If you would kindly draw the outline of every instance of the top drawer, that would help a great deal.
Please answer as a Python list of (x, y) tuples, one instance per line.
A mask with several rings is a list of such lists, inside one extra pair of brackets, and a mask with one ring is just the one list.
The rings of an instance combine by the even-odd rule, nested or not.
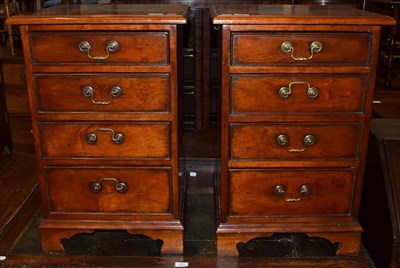
[(115, 64), (124, 63), (142, 65), (169, 65), (169, 51), (168, 32), (67, 32), (33, 32), (30, 36), (32, 60), (32, 64), (49, 63), (68, 63), (72, 64), (81, 63), (87, 63), (91, 64), (96, 63), (103, 63)]
[(285, 32), (252, 32), (250, 33), (233, 33), (231, 37), (231, 65), (236, 66), (253, 66), (270, 65), (274, 66), (297, 65), (338, 65), (342, 66), (365, 65), (369, 65), (370, 62), (369, 51), (371, 44), (371, 33), (323, 33), (319, 32), (313, 33)]

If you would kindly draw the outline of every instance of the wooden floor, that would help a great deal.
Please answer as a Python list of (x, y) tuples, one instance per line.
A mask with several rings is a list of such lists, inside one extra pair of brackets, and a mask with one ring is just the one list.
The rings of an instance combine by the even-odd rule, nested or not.
[(17, 240), (29, 222), (39, 209), (38, 191), (35, 173), (34, 157), (32, 153), (28, 153), (14, 152), (12, 155), (0, 154), (0, 242), (0, 255), (8, 254), (7, 253)]
[[(268, 257), (217, 257), (214, 251), (201, 250), (196, 253), (186, 253), (182, 255), (136, 256), (114, 256), (74, 254), (44, 254), (39, 251), (29, 250), (33, 248), (40, 248), (40, 243), (33, 238), (34, 245), (25, 245), (25, 237), (34, 224), (35, 219), (38, 215), (39, 202), (35, 182), (34, 154), (16, 151), (11, 155), (0, 154), (0, 193), (1, 197), (0, 204), (0, 256), (5, 256), (6, 260), (0, 261), (0, 267), (61, 267), (155, 267), (177, 267), (176, 262), (187, 262), (189, 267), (227, 267), (231, 268), (240, 267), (363, 267), (375, 267), (367, 252), (363, 249), (360, 256), (350, 257), (292, 257), (288, 258)], [(215, 128), (209, 131), (190, 132), (185, 135), (185, 150), (183, 154), (187, 157), (193, 159), (207, 158), (212, 159), (216, 158), (218, 154), (218, 132)], [(396, 79), (392, 84), (391, 88), (382, 87), (383, 81), (378, 79), (374, 116), (386, 118), (400, 118), (400, 79)], [(194, 192), (201, 193), (201, 189), (210, 189), (210, 185), (194, 184)], [(28, 248), (28, 251), (16, 250), (16, 246)], [(206, 241), (198, 241), (199, 244)]]
[(319, 267), (341, 268), (372, 267), (363, 260), (352, 258), (310, 259), (278, 259), (256, 258), (239, 258), (195, 257), (170, 256), (164, 257), (106, 257), (98, 256), (94, 257), (82, 256), (78, 257), (42, 256), (8, 256), (2, 267), (24, 266), (25, 267), (57, 267), (61, 266), (66, 267), (154, 267), (186, 267), (176, 265), (177, 262), (184, 262), (188, 263), (188, 267), (193, 267), (197, 268), (204, 267), (211, 268), (215, 267), (222, 268), (235, 268), (240, 267), (259, 268), (274, 267), (278, 268), (291, 267), (297, 268), (308, 267), (318, 268)]

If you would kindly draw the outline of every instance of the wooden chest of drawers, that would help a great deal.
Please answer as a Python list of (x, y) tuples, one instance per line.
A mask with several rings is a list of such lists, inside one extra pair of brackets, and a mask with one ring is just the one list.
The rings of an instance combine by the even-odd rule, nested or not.
[(211, 9), (214, 24), (219, 25), (221, 37), (222, 87), (221, 107), (221, 157), (220, 222), (217, 232), (218, 254), (237, 254), (236, 244), (254, 239), (269, 237), (276, 233), (304, 233), (310, 237), (323, 237), (333, 243), (340, 243), (336, 254), (345, 255), (357, 254), (359, 250), (361, 228), (357, 221), (368, 137), (381, 25), (390, 24), (394, 22), (389, 18), (355, 9), (347, 9), (343, 7), (325, 6), (248, 5), (244, 6), (216, 6)]
[(91, 6), (59, 6), (43, 10), (31, 15), (12, 17), (7, 23), (20, 26), (23, 41), (39, 180), (44, 218), (40, 226), (43, 251), (64, 251), (60, 240), (81, 233), (91, 233), (97, 230), (126, 230), (130, 233), (145, 235), (153, 239), (163, 239), (162, 253), (183, 253), (183, 227), (180, 221), (181, 214), (178, 169), (178, 62), (177, 50), (179, 45), (180, 24), (185, 23), (188, 7), (183, 5), (95, 5)]

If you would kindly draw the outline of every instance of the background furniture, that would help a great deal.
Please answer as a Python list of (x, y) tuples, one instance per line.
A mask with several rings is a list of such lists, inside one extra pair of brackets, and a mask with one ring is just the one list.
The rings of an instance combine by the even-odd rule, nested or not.
[(5, 23), (6, 19), (11, 16), (20, 14), (34, 10), (36, 8), (34, 5), (36, 1), (24, 0), (13, 0), (11, 1), (7, 0), (3, 0), (2, 7), (0, 11), (0, 16), (1, 26), (0, 31), (2, 34), (2, 43), (8, 47), (10, 51), (11, 55), (15, 55), (15, 46), (14, 42), (15, 42), (14, 30), (12, 26)]
[(389, 17), (337, 6), (243, 5), (232, 6), (218, 5), (211, 9), (214, 25), (220, 25), (222, 75), (221, 111), (221, 155), (220, 222), (217, 232), (218, 253), (224, 255), (238, 254), (237, 248), (258, 238), (267, 238), (277, 233), (304, 233), (311, 238), (322, 237), (337, 245), (337, 255), (359, 254), (361, 232), (358, 217), (372, 106), (372, 100), (379, 49), (379, 40), (381, 25), (390, 25), (395, 22)]
[(383, 62), (386, 68), (385, 83), (386, 87), (390, 88), (392, 83), (392, 78), (394, 71), (395, 63), (395, 59), (398, 49), (399, 35), (399, 31), (400, 7), (400, 2), (395, 0), (367, 0), (366, 2), (365, 9), (370, 11), (387, 15), (391, 16), (395, 19), (397, 23), (389, 27), (384, 28), (382, 35), (382, 49)]
[(372, 121), (365, 180), (361, 205), (360, 220), (364, 230), (363, 235), (363, 242), (378, 267), (400, 267), (400, 213), (399, 209), (400, 195), (400, 168), (399, 164), (400, 154), (400, 119), (380, 119), (372, 119)]
[(183, 253), (183, 228), (180, 218), (181, 197), (178, 173), (178, 52), (180, 29), (177, 25), (186, 23), (187, 5), (92, 5), (82, 9), (78, 6), (57, 6), (39, 11), (33, 15), (15, 16), (9, 19), (10, 25), (20, 25), (25, 57), (29, 95), (33, 121), (33, 130), (38, 171), (38, 180), (41, 193), (43, 218), (40, 226), (43, 251), (63, 251), (62, 238), (68, 239), (78, 233), (91, 233), (97, 230), (125, 230), (133, 234), (139, 234), (163, 241), (162, 252), (167, 253)]
[(4, 90), (7, 103), (9, 122), (13, 145), (14, 150), (22, 152), (33, 152), (33, 141), (30, 111), (26, 82), (26, 76), (23, 56), (21, 49), (15, 49), (15, 56), (11, 55), (8, 47), (0, 47), (0, 73), (1, 83)]
[(12, 143), (10, 130), (8, 116), (5, 97), (4, 86), (1, 86), (0, 89), (0, 154), (2, 153), (5, 148), (9, 153), (11, 151), (12, 147)]

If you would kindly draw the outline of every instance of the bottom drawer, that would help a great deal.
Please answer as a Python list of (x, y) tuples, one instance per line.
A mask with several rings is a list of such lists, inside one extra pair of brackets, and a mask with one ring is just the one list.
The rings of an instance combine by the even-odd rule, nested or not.
[(349, 215), (351, 211), (352, 197), (356, 173), (356, 169), (314, 170), (241, 170), (236, 169), (229, 172), (228, 188), (230, 192), (229, 201), (229, 215), (233, 217), (244, 217), (303, 216), (316, 215), (320, 216), (332, 214), (339, 215)]
[(85, 167), (59, 168), (46, 167), (45, 172), (45, 176), (49, 208), (50, 213), (103, 213), (108, 214), (112, 213), (129, 214), (171, 214), (171, 191), (170, 187), (172, 175), (172, 168), (89, 168)]

